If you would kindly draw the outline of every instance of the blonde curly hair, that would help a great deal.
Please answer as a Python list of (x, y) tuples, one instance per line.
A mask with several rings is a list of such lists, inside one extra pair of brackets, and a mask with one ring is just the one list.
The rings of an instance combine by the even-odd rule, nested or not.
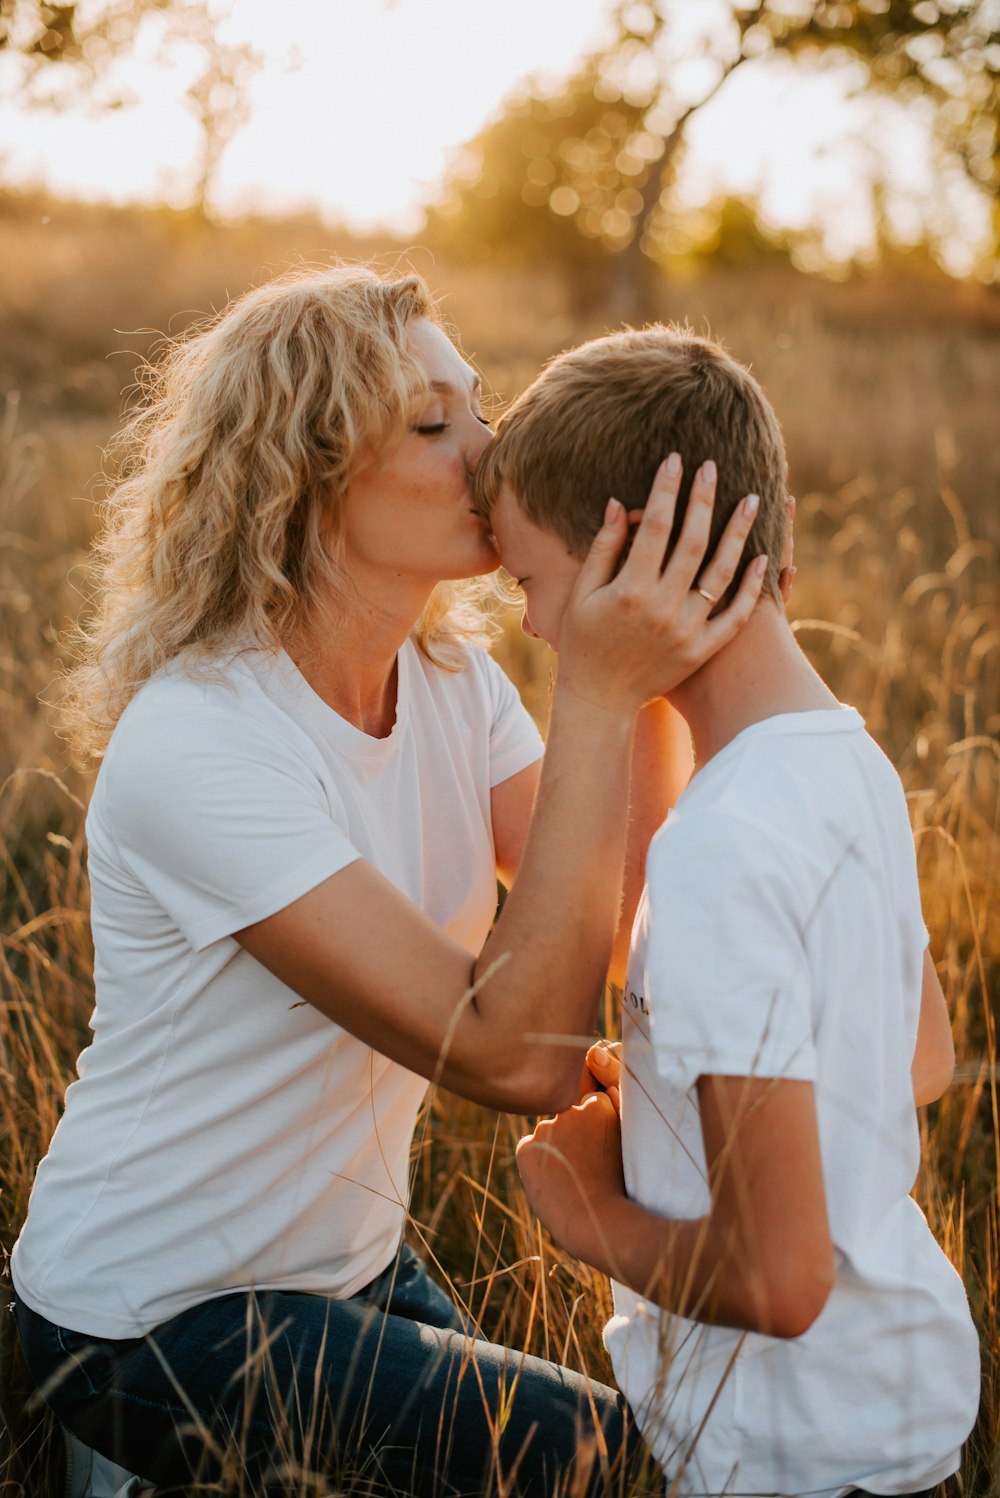
[[(214, 320), (172, 344), (142, 378), (144, 398), (113, 444), (119, 467), (95, 549), (94, 614), (76, 633), (77, 667), (66, 677), (63, 704), (68, 738), (79, 753), (99, 757), (129, 700), (156, 671), (182, 653), (192, 671), (211, 671), (214, 658), (236, 639), (275, 649), (301, 625), (320, 589), (350, 607), (348, 581), (338, 559), (338, 505), (363, 450), (388, 450), (402, 437), (427, 389), (426, 374), (407, 349), (407, 327), (414, 318), (438, 319), (429, 291), (418, 275), (386, 278), (369, 267), (340, 266), (292, 273), (246, 293)], [(448, 669), (461, 670), (469, 643), (486, 643), (491, 625), (477, 602), (486, 589), (481, 581), (439, 583), (415, 628), (415, 638), (429, 657)]]

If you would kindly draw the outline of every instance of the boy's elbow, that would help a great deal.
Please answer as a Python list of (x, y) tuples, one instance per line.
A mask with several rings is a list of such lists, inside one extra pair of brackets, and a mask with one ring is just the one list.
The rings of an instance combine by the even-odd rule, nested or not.
[(955, 1066), (955, 1054), (953, 1044), (949, 1044), (947, 1048), (942, 1047), (933, 1058), (913, 1067), (911, 1077), (915, 1106), (924, 1106), (940, 1099), (949, 1088), (954, 1078)]
[(825, 1306), (829, 1296), (829, 1287), (819, 1290), (813, 1289), (800, 1295), (783, 1295), (777, 1305), (772, 1308), (773, 1322), (768, 1334), (783, 1340), (793, 1340), (802, 1336), (814, 1325)]
[(772, 1284), (769, 1289), (765, 1314), (760, 1325), (756, 1329), (779, 1339), (792, 1340), (803, 1336), (816, 1322), (826, 1305), (833, 1287), (835, 1272), (832, 1251), (829, 1259), (809, 1266), (804, 1272), (801, 1264)]
[(954, 1075), (954, 1066), (927, 1074), (913, 1080), (913, 1091), (915, 1106), (920, 1107), (936, 1102), (946, 1093), (952, 1082)]

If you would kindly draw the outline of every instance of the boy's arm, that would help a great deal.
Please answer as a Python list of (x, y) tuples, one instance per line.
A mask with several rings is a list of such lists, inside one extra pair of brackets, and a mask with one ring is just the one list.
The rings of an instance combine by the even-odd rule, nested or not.
[(911, 1070), (914, 1099), (917, 1107), (938, 1100), (948, 1088), (954, 1075), (955, 1055), (950, 1020), (945, 999), (928, 947), (924, 955), (923, 978), (918, 1028)]
[(693, 767), (693, 753), (689, 729), (685, 720), (664, 698), (648, 703), (639, 715), (631, 764), (630, 813), (625, 854), (622, 905), (608, 976), (609, 980), (620, 987), (624, 986), (633, 921), (645, 880), (646, 857), (650, 841), (689, 780)]
[(783, 1337), (801, 1336), (824, 1306), (835, 1275), (827, 1217), (813, 1090), (809, 1082), (702, 1076), (697, 1085), (712, 1195), (711, 1212), (697, 1220), (668, 1220), (628, 1199), (623, 1181), (620, 1124), (612, 1100), (599, 1093), (543, 1124), (518, 1145), (518, 1161), (531, 1205), (563, 1247), (664, 1308), (696, 1319)]

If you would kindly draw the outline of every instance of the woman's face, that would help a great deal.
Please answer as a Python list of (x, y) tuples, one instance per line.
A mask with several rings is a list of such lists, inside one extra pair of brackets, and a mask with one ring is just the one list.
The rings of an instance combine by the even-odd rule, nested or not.
[(408, 348), (425, 369), (432, 390), (401, 443), (386, 457), (374, 455), (364, 460), (349, 483), (342, 508), (342, 533), (349, 567), (391, 576), (397, 584), (409, 580), (420, 585), (492, 572), (500, 563), (485, 524), (472, 510), (472, 479), (479, 457), (492, 438), (480, 409), (479, 379), (444, 333), (429, 320), (417, 319), (408, 328)]

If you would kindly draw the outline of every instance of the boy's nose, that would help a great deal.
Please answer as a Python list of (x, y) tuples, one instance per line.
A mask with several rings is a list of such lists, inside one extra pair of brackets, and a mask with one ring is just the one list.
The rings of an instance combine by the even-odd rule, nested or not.
[(533, 628), (526, 610), (522, 615), (521, 624), (522, 631), (531, 638), (537, 639), (541, 638), (537, 631)]

